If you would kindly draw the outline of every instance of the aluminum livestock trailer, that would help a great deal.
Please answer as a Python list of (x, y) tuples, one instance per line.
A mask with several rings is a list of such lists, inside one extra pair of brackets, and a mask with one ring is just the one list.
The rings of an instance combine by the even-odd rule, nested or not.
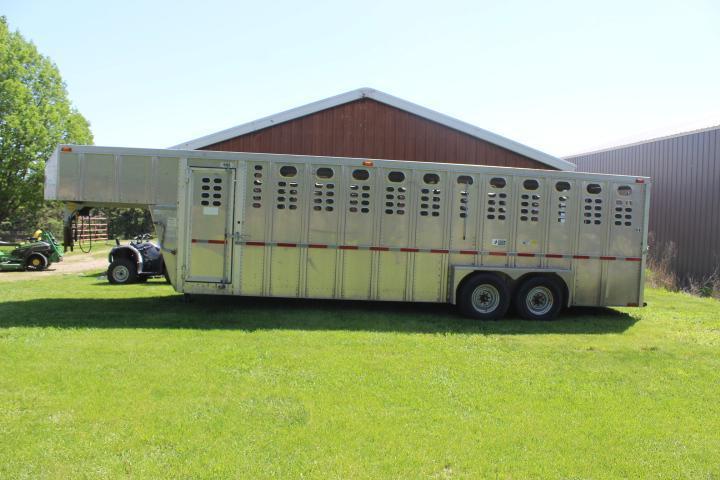
[[(452, 164), (247, 153), (60, 145), (46, 165), (45, 199), (67, 202), (67, 220), (84, 207), (142, 207), (150, 209), (172, 286), (181, 293), (421, 302), (447, 302), (458, 305), (463, 313), (483, 320), (503, 317), (512, 301), (520, 315), (533, 319), (552, 319), (563, 306), (642, 306), (650, 188), (649, 179), (640, 177)], [(142, 258), (134, 260), (138, 272), (143, 272)]]

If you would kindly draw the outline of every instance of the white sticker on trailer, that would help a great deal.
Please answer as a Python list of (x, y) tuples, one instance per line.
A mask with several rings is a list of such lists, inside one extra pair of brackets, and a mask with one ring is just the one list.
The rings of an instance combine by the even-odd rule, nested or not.
[(507, 242), (507, 240), (505, 239), (492, 239), (492, 242), (491, 242), (493, 246), (506, 246)]
[(215, 216), (219, 215), (219, 208), (217, 207), (204, 207), (203, 210), (203, 215), (210, 215)]

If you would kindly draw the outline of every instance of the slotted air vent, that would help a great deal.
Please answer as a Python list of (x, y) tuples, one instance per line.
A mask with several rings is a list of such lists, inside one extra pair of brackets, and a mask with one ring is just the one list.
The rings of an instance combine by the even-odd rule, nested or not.
[(313, 189), (313, 212), (333, 212), (335, 207), (335, 193), (334, 189), (335, 187), (334, 183), (327, 183), (315, 182)]
[[(390, 214), (403, 215), (406, 213), (407, 203), (407, 189), (405, 186), (397, 185), (391, 185), (385, 187), (384, 210), (384, 214)], [(406, 177), (403, 172), (393, 171), (388, 174), (388, 180), (393, 183), (404, 183)]]
[(500, 177), (495, 177), (490, 180), (491, 191), (487, 193), (488, 198), (487, 201), (486, 216), (487, 220), (505, 221), (507, 217), (507, 205), (508, 197), (507, 193), (497, 191), (504, 189), (507, 183), (505, 179)]
[(617, 192), (618, 197), (615, 203), (614, 226), (633, 227), (633, 209), (632, 200), (628, 198), (632, 195), (632, 186), (625, 185), (618, 187)]
[(469, 190), (469, 186), (473, 184), (473, 178), (466, 175), (462, 175), (457, 178), (457, 183), (465, 187), (459, 192), (459, 217), (465, 219), (468, 217), (469, 211), (469, 205), (470, 199)]
[(369, 171), (364, 169), (357, 169), (352, 172), (352, 177), (357, 183), (350, 184), (348, 194), (348, 212), (353, 213), (367, 214), (370, 213), (371, 203), (371, 192), (372, 188), (370, 184), (363, 184), (370, 179)]
[(254, 165), (253, 169), (254, 171), (252, 179), (252, 208), (261, 208), (263, 199), (262, 197), (263, 191), (262, 187), (263, 183), (263, 165)]
[(601, 185), (592, 183), (587, 185), (586, 190), (589, 195), (584, 197), (583, 216), (583, 224), (588, 225), (601, 225), (603, 221), (603, 199), (595, 197), (603, 191)]
[[(436, 187), (432, 188), (426, 187), (420, 188), (420, 202), (419, 215), (424, 216), (439, 217), (441, 210), (441, 200), (442, 190)], [(440, 177), (436, 174), (432, 173), (428, 173), (423, 176), (423, 182), (427, 185), (437, 185), (440, 181)]]
[(221, 177), (213, 176), (202, 177), (201, 182), (201, 186), (199, 200), (200, 205), (204, 207), (211, 206), (219, 207), (222, 206), (223, 198), (223, 180)]
[[(536, 193), (532, 194), (528, 193), (521, 194), (520, 213), (520, 221), (527, 222), (539, 222), (541, 209), (541, 195)], [(539, 181), (532, 179), (528, 179), (523, 182), (523, 189), (530, 191), (536, 191), (539, 187)]]
[[(291, 181), (281, 180), (277, 182), (276, 199), (276, 208), (279, 210), (298, 210), (298, 205), (300, 193), (298, 181)], [(280, 170), (280, 175), (287, 177), (294, 177), (297, 173), (297, 169), (293, 166), (283, 166)]]

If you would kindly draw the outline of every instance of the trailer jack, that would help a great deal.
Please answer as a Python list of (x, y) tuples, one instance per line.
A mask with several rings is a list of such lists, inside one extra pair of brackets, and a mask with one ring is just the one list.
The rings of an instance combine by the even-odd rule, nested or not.
[(90, 241), (90, 245), (87, 251), (85, 251), (81, 243), (81, 239), (79, 239), (79, 234), (81, 237), (82, 231), (78, 231), (77, 220), (77, 216), (88, 216), (92, 207), (87, 206), (81, 207), (71, 203), (68, 203), (65, 208), (63, 218), (63, 241), (64, 251), (74, 251), (74, 246), (77, 241), (80, 248), (84, 253), (88, 253), (92, 247), (92, 240)]

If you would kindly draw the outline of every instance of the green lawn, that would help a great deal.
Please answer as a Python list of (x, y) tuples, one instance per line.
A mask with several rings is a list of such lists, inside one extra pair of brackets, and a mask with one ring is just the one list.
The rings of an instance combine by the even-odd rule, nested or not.
[(114, 288), (93, 276), (67, 276), (3, 284), (0, 293), (0, 478), (431, 478), (720, 478), (720, 302), (648, 289), (646, 309), (573, 309), (555, 322), (506, 321), (477, 323), (456, 316), (448, 306), (208, 298), (187, 305), (163, 282)]

